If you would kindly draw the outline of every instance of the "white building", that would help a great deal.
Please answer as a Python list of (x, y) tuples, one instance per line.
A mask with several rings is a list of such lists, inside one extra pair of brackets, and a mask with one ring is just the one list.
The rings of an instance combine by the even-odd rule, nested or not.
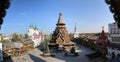
[(34, 43), (34, 47), (36, 47), (40, 45), (41, 41), (41, 35), (37, 27), (32, 25), (30, 25), (28, 31), (27, 35), (28, 33), (28, 35)]
[(117, 27), (117, 23), (110, 23), (109, 25), (108, 23), (109, 33), (110, 34), (109, 37), (110, 42), (115, 43), (120, 43), (120, 28)]
[(108, 54), (112, 54), (113, 52), (117, 57), (117, 54), (120, 54), (120, 28), (118, 28), (117, 23), (113, 22), (115, 23), (112, 23), (108, 24), (109, 32), (109, 39), (110, 43), (108, 47)]

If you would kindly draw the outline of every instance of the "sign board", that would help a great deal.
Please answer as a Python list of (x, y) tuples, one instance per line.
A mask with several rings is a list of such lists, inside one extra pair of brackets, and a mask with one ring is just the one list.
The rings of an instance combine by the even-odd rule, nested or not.
[(0, 61), (3, 61), (3, 57), (2, 48), (2, 43), (0, 43)]

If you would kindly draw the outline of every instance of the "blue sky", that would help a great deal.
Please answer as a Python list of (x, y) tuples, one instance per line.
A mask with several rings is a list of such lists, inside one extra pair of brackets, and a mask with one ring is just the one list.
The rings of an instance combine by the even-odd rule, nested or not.
[(58, 20), (59, 12), (62, 12), (64, 22), (66, 23), (66, 26), (69, 33), (72, 32), (73, 32), (75, 24), (76, 22), (77, 24), (77, 31), (81, 33), (87, 33), (101, 32), (102, 26), (104, 26), (106, 33), (108, 30), (108, 23), (110, 23), (114, 22), (112, 15), (112, 13), (110, 13), (108, 6), (104, 1), (105, 0), (12, 0), (10, 8), (7, 10), (7, 14), (5, 18), (4, 19), (4, 25), (3, 23), (2, 28), (0, 32), (1, 33), (6, 34), (10, 34), (15, 32), (20, 33), (26, 33), (28, 29), (29, 25), (36, 25), (38, 28), (40, 32), (42, 28), (47, 33), (51, 33), (55, 30), (56, 24)]

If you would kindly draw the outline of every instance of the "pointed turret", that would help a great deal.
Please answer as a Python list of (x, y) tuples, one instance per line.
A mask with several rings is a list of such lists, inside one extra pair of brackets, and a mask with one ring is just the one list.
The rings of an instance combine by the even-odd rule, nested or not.
[(101, 54), (102, 52), (102, 54), (104, 58), (107, 53), (107, 50), (108, 40), (106, 36), (105, 37), (104, 27), (102, 27), (102, 32), (101, 32), (97, 42), (96, 45), (97, 52), (98, 50)]
[(74, 34), (74, 38), (78, 38), (79, 37), (79, 33), (77, 32), (77, 28), (75, 23)]
[(43, 36), (47, 34), (45, 32), (43, 28), (41, 31), (41, 33)]
[(63, 20), (62, 17), (62, 13), (60, 11), (58, 21), (56, 25), (58, 26), (63, 25), (65, 25)]
[(75, 33), (77, 29), (76, 25), (75, 23), (74, 32)]
[(44, 30), (42, 28), (41, 32), (41, 36), (42, 34), (41, 39), (43, 41), (44, 41), (46, 36), (46, 34)]
[(104, 40), (106, 40), (108, 38), (105, 36), (104, 27), (102, 27), (102, 31), (100, 35), (99, 39)]
[(35, 26), (34, 25), (34, 30), (38, 30), (39, 29)]

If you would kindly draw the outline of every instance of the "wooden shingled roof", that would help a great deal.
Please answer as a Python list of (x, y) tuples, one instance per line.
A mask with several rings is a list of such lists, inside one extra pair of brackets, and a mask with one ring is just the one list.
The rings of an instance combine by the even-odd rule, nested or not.
[(3, 50), (7, 50), (11, 49), (16, 48), (14, 42), (9, 42), (7, 43), (3, 43)]

